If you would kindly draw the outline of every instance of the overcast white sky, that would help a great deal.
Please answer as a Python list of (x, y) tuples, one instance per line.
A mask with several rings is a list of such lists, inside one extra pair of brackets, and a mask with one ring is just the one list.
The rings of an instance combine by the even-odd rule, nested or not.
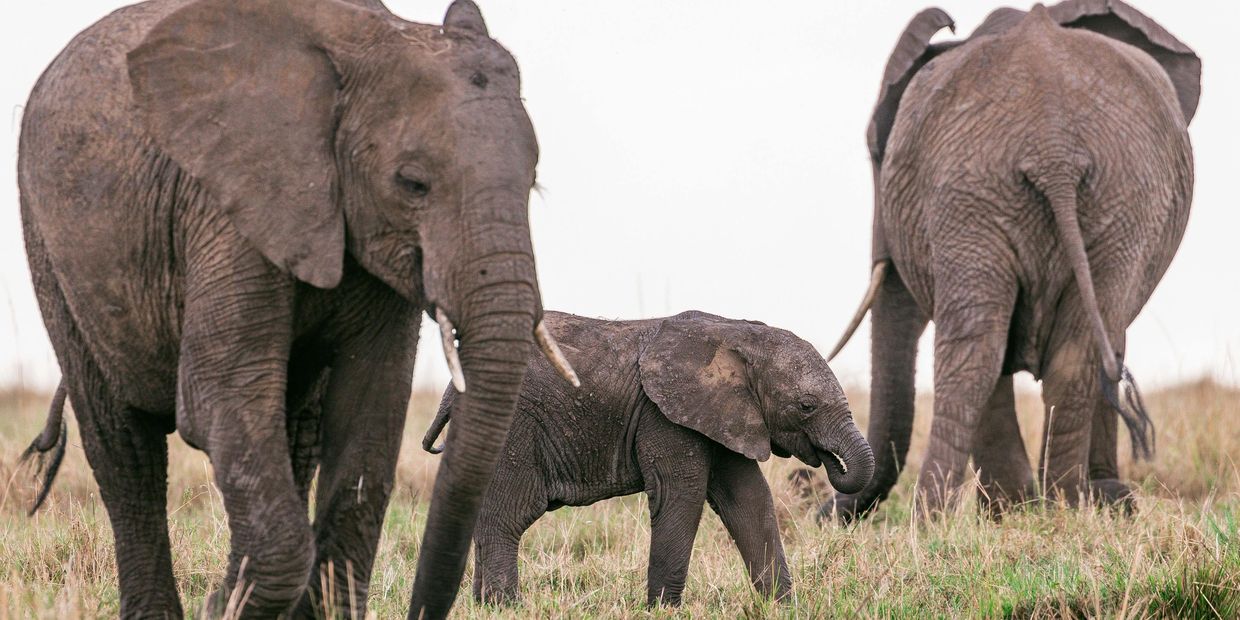
[[(789, 328), (827, 352), (851, 315), (868, 280), (871, 180), (863, 134), (885, 62), (895, 39), (924, 0), (657, 1), (479, 0), (492, 35), (514, 52), (524, 76), (524, 95), (541, 143), (539, 182), (547, 189), (531, 201), (531, 220), (545, 306), (589, 316), (641, 318), (697, 309)], [(1171, 269), (1128, 335), (1128, 364), (1146, 386), (1210, 376), (1240, 383), (1240, 279), (1236, 278), (1239, 210), (1229, 183), (1240, 175), (1237, 112), (1240, 108), (1240, 10), (1237, 3), (1142, 0), (1133, 3), (1198, 52), (1205, 64), (1202, 101), (1191, 129), (1197, 164), (1196, 198), (1186, 236)], [(121, 4), (102, 0), (8, 3), (0, 33), (0, 105), (6, 114), (0, 136), (0, 385), (22, 382), (33, 387), (52, 386), (59, 375), (33, 296), (21, 237), (15, 171), (20, 110), (37, 76), (73, 35)], [(868, 324), (832, 366), (843, 381), (861, 385), (868, 381)], [(439, 388), (447, 377), (436, 339), (425, 331), (415, 383)], [(992, 1), (943, 0), (939, 5), (955, 17), (961, 35), (969, 33), (997, 3)], [(387, 0), (393, 11), (408, 19), (440, 24), (446, 0)], [(930, 385), (929, 341), (923, 340), (919, 384)]]

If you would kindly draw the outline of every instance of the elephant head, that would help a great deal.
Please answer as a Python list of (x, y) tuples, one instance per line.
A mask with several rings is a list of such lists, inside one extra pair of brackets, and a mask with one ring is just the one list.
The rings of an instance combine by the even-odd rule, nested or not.
[(699, 432), (731, 450), (762, 462), (773, 452), (782, 457), (794, 456), (813, 467), (824, 465), (834, 488), (847, 492), (857, 492), (869, 481), (875, 465), (870, 447), (853, 422), (846, 397), (828, 365), (811, 345), (790, 332), (754, 322), (736, 321), (694, 312), (665, 320), (639, 357), (639, 372), (642, 389), (669, 420)]
[(445, 615), (459, 583), (479, 502), (490, 480), (495, 455), (505, 438), (531, 346), (536, 339), (567, 379), (577, 381), (544, 327), (528, 224), (528, 197), (535, 180), (538, 145), (521, 99), (518, 69), (513, 57), (490, 37), (478, 8), (468, 0), (456, 0), (448, 10), (442, 27), (403, 22), (374, 1), (310, 0), (198, 0), (170, 13), (127, 58), (133, 94), (155, 144), (204, 188), (211, 201), (265, 257), (297, 279), (327, 289), (340, 282), (345, 255), (438, 320), (454, 382), (462, 392), (455, 417), (468, 431), (438, 477), (414, 594), (414, 614)]

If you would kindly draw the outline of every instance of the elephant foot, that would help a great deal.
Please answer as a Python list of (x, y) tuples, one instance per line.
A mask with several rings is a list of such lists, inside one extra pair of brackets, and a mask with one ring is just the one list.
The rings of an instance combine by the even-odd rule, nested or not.
[(484, 605), (499, 607), (505, 607), (514, 606), (520, 603), (520, 594), (518, 588), (488, 588), (484, 587), (481, 592), (475, 592), (475, 600)]
[(246, 603), (245, 592), (236, 588), (226, 589), (222, 586), (215, 590), (203, 600), (202, 607), (196, 617), (213, 619), (218, 618), (239, 618)]
[(1120, 512), (1127, 517), (1135, 514), (1135, 504), (1132, 489), (1129, 485), (1117, 479), (1109, 478), (1089, 480), (1090, 497), (1099, 507), (1107, 507)]
[(1037, 489), (1031, 485), (1014, 493), (1009, 493), (998, 487), (982, 487), (978, 489), (977, 496), (978, 510), (995, 522), (1000, 522), (1005, 515), (1011, 512), (1024, 509), (1039, 504)]

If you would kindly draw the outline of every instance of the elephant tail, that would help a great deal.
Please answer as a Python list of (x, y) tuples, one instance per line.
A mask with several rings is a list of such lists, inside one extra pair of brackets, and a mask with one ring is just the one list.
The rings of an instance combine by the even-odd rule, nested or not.
[(443, 444), (436, 446), (435, 443), (450, 419), (450, 414), (458, 393), (454, 387), (450, 386), (445, 392), (436, 415), (423, 438), (422, 445), (424, 450), (432, 454), (441, 454), (445, 448)]
[(1025, 176), (1046, 198), (1050, 204), (1060, 244), (1068, 255), (1083, 306), (1091, 322), (1096, 345), (1102, 362), (1101, 377), (1104, 398), (1123, 420), (1130, 433), (1134, 458), (1150, 459), (1154, 454), (1155, 432), (1134, 379), (1111, 344), (1098, 304), (1085, 245), (1077, 217), (1077, 188), (1081, 175), (1068, 173), (1039, 174), (1025, 168)]
[(66, 454), (67, 440), (67, 424), (64, 418), (64, 407), (67, 396), (67, 390), (63, 377), (54, 395), (43, 431), (24, 451), (19, 460), (22, 464), (34, 456), (37, 462), (36, 477), (41, 473), (43, 480), (34, 504), (28, 514), (33, 515), (43, 504), (50, 492), (51, 487)]

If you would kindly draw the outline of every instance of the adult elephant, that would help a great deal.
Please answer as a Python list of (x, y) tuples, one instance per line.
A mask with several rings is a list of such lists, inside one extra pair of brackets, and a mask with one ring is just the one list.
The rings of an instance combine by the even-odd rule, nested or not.
[(851, 519), (885, 500), (905, 461), (912, 427), (916, 344), (929, 319), (935, 321), (934, 421), (918, 485), (930, 511), (939, 510), (964, 480), (971, 455), (991, 510), (1034, 496), (1037, 489), (1016, 420), (1011, 375), (1024, 369), (1042, 380), (1047, 417), (1040, 473), (1045, 488), (1071, 502), (1087, 495), (1127, 503), (1128, 488), (1117, 479), (1117, 411), (1130, 428), (1135, 451), (1150, 455), (1153, 431), (1123, 362), (1126, 331), (1165, 271), (1182, 237), (1191, 202), (1193, 167), (1187, 128), (1198, 102), (1200, 62), (1191, 50), (1147, 17), (1118, 0), (1073, 0), (1048, 8), (995, 10), (968, 40), (930, 44), (930, 37), (953, 22), (941, 9), (924, 10), (907, 26), (888, 62), (868, 133), (875, 183), (872, 286), (837, 352), (871, 306), (873, 313), (870, 439), (878, 466), (870, 485), (858, 495), (838, 495), (822, 509)]
[[(336, 582), (326, 589), (355, 595), (342, 609), (365, 609), (367, 584), (394, 475), (422, 311), (437, 317), (457, 387), (467, 387), (454, 414), (462, 429), (436, 483), (409, 613), (429, 618), (446, 616), (459, 584), (478, 507), (509, 425), (533, 341), (556, 350), (544, 327), (528, 227), (527, 205), (538, 153), (535, 136), (520, 98), (517, 65), (490, 36), (474, 3), (456, 0), (441, 27), (399, 21), (374, 0), (155, 0), (116, 11), (77, 36), (39, 79), (26, 108), (20, 144), (19, 176), (24, 232), (36, 293), (76, 412), (85, 449), (113, 527), (123, 617), (183, 615), (173, 579), (166, 515), (166, 434), (174, 430), (210, 456), (229, 519), (232, 550), (223, 591), (250, 588), (243, 616), (309, 615), (325, 593), (316, 568), (333, 562)], [(319, 406), (320, 470), (313, 527), (290, 460), (288, 412)], [(572, 369), (557, 355), (554, 363), (569, 377)]]

